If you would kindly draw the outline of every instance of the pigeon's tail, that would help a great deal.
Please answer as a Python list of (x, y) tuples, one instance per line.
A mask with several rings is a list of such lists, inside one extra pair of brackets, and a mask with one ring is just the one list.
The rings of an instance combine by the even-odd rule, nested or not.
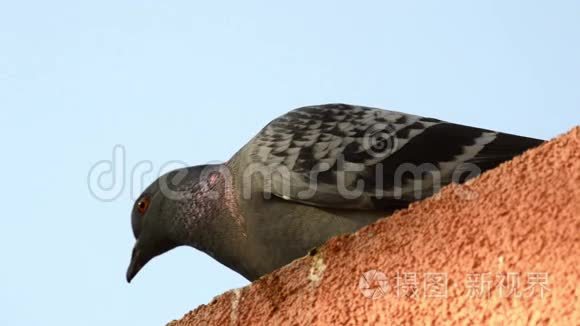
[[(532, 148), (536, 147), (544, 143), (544, 140), (537, 139), (519, 136), (503, 133), (494, 133), (494, 140), (487, 144), (478, 152), (476, 156), (463, 162), (459, 165), (454, 173), (444, 176), (441, 180), (442, 186), (452, 183), (463, 183), (482, 174), (482, 173), (495, 168), (504, 162), (508, 161)], [(429, 197), (436, 193), (439, 188), (435, 187), (429, 187), (430, 183), (426, 182), (427, 187), (420, 188), (420, 195), (412, 194), (407, 194), (399, 198), (385, 197), (387, 198), (371, 198), (374, 208), (381, 210), (406, 208), (412, 202)], [(479, 129), (483, 132), (489, 132), (485, 130)], [(475, 171), (472, 167), (475, 166)]]
[(506, 161), (508, 161), (530, 149), (539, 146), (546, 141), (538, 139), (503, 133), (498, 133), (495, 139), (484, 147), (474, 158), (466, 162), (474, 164), (483, 172), (494, 168)]
[[(434, 153), (427, 157), (433, 157), (451, 152), (457, 153), (457, 148), (464, 148), (461, 153), (468, 153), (470, 149), (465, 149), (465, 144), (473, 144), (478, 137), (488, 138), (494, 138), (481, 147), (472, 158), (459, 162), (453, 171), (441, 170), (448, 173), (441, 174), (440, 186), (444, 186), (451, 183), (462, 183), (498, 166), (503, 163), (510, 160), (532, 148), (536, 147), (544, 143), (544, 140), (537, 139), (509, 134), (451, 124), (440, 125), (439, 131), (436, 127), (431, 129), (432, 134), (425, 133), (422, 146), (426, 150), (430, 150)], [(395, 209), (404, 208), (412, 202), (429, 197), (436, 193), (439, 187), (434, 187), (422, 175), (414, 181), (427, 181), (418, 183), (420, 188), (419, 194), (410, 192), (399, 198), (388, 197), (379, 199), (371, 198), (375, 209)], [(437, 146), (438, 141), (447, 145), (445, 146)], [(441, 141), (451, 139), (454, 141)], [(388, 179), (382, 183), (387, 184)], [(407, 184), (411, 184), (408, 179)], [(455, 157), (461, 158), (461, 155)]]

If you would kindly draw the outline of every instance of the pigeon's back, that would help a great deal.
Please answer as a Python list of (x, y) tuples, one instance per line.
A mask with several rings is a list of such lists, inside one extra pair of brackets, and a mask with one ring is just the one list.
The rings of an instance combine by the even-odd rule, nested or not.
[(327, 104), (296, 109), (272, 121), (239, 153), (244, 178), (240, 179), (242, 190), (249, 194), (256, 191), (270, 194), (281, 199), (319, 207), (364, 210), (389, 210), (405, 207), (411, 202), (428, 197), (450, 182), (464, 182), (544, 142), (540, 140), (446, 122), (437, 119), (374, 108), (341, 104)]

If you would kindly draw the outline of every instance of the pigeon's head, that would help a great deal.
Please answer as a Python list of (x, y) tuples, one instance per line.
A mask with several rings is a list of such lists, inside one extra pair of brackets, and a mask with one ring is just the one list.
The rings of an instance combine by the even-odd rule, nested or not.
[(168, 173), (159, 178), (144, 191), (134, 203), (131, 219), (133, 232), (136, 239), (132, 254), (131, 261), (126, 274), (127, 281), (130, 282), (150, 260), (172, 249), (182, 245), (182, 232), (179, 221), (184, 215), (185, 202), (192, 202), (192, 196), (199, 187), (200, 180), (207, 166), (196, 166), (177, 170)]

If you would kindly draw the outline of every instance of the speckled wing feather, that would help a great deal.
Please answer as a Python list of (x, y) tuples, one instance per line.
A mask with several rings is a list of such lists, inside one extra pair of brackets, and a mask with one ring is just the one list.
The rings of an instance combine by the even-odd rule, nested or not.
[(268, 124), (249, 144), (246, 152), (249, 157), (250, 167), (266, 176), (263, 190), (284, 199), (316, 206), (351, 209), (390, 209), (406, 207), (410, 202), (430, 196), (442, 186), (465, 177), (494, 167), (531, 147), (541, 144), (541, 140), (522, 137), (471, 127), (448, 123), (441, 120), (374, 108), (341, 104), (303, 107), (290, 112)]

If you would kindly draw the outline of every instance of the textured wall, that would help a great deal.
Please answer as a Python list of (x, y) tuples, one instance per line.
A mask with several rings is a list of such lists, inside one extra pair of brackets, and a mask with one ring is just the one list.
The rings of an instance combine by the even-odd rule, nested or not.
[(567, 134), (489, 172), (467, 185), (446, 187), (439, 196), (414, 205), (409, 209), (367, 227), (355, 234), (332, 239), (316, 252), (256, 281), (250, 286), (223, 294), (211, 303), (199, 307), (171, 325), (225, 324), (359, 324), (370, 323), (395, 324), (457, 322), (516, 324), (542, 323), (572, 325), (580, 321), (579, 285), (580, 243), (580, 126)]

